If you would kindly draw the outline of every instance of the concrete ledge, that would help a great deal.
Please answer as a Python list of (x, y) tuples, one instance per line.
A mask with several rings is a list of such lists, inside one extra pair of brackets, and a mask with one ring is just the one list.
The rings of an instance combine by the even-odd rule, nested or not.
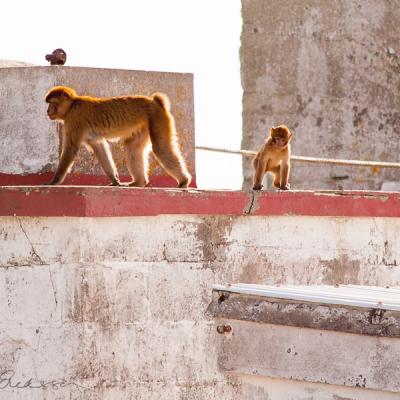
[(142, 189), (124, 187), (52, 186), (0, 186), (0, 216), (80, 216), (99, 217), (122, 216), (146, 216), (168, 214), (227, 215), (297, 216), (337, 216), (360, 217), (400, 217), (400, 193), (347, 191), (337, 192), (317, 192), (301, 191), (279, 192), (212, 191), (146, 188)]
[(224, 318), (263, 323), (334, 331), (385, 337), (400, 337), (400, 312), (378, 308), (363, 308), (332, 304), (320, 304), (313, 302), (298, 301), (268, 297), (233, 293), (226, 291), (214, 289), (212, 301), (208, 308), (209, 314), (216, 318)]

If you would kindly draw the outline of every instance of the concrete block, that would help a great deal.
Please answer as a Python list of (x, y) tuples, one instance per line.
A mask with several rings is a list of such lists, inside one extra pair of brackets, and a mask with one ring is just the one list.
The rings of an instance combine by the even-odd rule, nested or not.
[(399, 392), (397, 361), (399, 354), (399, 341), (388, 338), (377, 338), (359, 335), (303, 328), (297, 328), (275, 325), (259, 324), (248, 322), (229, 320), (227, 322), (232, 328), (232, 333), (221, 335), (218, 362), (222, 371), (239, 374), (272, 377), (355, 387), (368, 388), (392, 392)]
[(15, 266), (16, 267), (38, 265), (47, 265), (62, 262), (60, 263), (79, 261), (80, 257), (80, 221), (76, 218), (69, 218), (68, 221), (62, 218), (53, 220), (51, 222), (44, 218), (4, 217), (0, 226), (0, 266), (5, 267)]

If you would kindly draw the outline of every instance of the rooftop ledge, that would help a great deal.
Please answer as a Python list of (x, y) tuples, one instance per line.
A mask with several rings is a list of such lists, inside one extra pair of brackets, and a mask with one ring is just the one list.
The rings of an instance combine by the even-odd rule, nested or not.
[(400, 289), (353, 285), (339, 285), (335, 287), (323, 285), (317, 286), (295, 286), (291, 285), (275, 286), (247, 284), (240, 283), (226, 286), (214, 285), (212, 301), (208, 308), (208, 313), (215, 318), (309, 328), (385, 337), (400, 337)]
[(298, 191), (278, 192), (214, 191), (191, 189), (185, 190), (177, 189), (83, 186), (0, 186), (0, 216), (61, 216), (94, 217), (149, 216), (172, 214), (223, 215), (289, 216), (388, 217), (400, 217), (400, 192), (334, 191)]

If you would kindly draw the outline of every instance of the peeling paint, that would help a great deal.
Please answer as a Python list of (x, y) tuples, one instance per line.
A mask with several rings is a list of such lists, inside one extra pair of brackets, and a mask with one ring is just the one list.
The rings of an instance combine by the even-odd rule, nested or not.
[[(232, 333), (219, 335), (211, 317), (205, 313), (211, 299), (211, 284), (218, 283), (252, 282), (262, 284), (317, 284), (343, 282), (383, 286), (400, 286), (400, 269), (393, 262), (400, 259), (400, 250), (397, 241), (400, 218), (291, 216), (201, 215), (171, 215), (110, 217), (0, 217), (0, 284), (5, 289), (0, 292), (0, 362), (16, 372), (15, 379), (25, 382), (32, 377), (45, 382), (64, 380), (73, 384), (59, 389), (53, 397), (71, 398), (126, 398), (194, 399), (198, 398), (249, 399), (248, 394), (263, 392), (253, 389), (258, 384), (272, 400), (301, 400), (308, 397), (333, 399), (333, 394), (358, 400), (393, 399), (392, 393), (362, 388), (364, 377), (367, 387), (377, 384), (392, 385), (392, 371), (397, 371), (398, 357), (389, 358), (391, 344), (381, 338), (379, 342), (353, 341), (348, 333), (342, 340), (323, 331), (321, 336), (311, 338), (307, 343), (319, 343), (335, 355), (337, 364), (344, 353), (345, 367), (351, 367), (354, 360), (371, 355), (370, 363), (348, 375), (354, 380), (324, 384), (341, 372), (341, 364), (327, 372), (318, 367), (319, 358), (305, 348), (304, 333), (287, 326), (293, 336), (279, 330), (258, 354), (268, 358), (271, 350), (275, 355), (269, 362), (276, 367), (285, 360), (282, 377), (272, 372), (270, 381), (264, 370), (253, 365), (259, 380), (249, 382), (247, 373), (226, 374), (219, 369), (218, 353), (223, 340), (235, 341), (240, 333), (232, 322)], [(368, 325), (370, 317), (375, 329), (391, 323), (389, 314), (375, 311), (361, 321)], [(310, 380), (296, 381), (296, 372), (316, 365), (316, 382)], [(0, 390), (0, 395), (24, 399), (28, 389)], [(251, 352), (258, 342), (250, 335), (244, 350)], [(321, 316), (329, 316), (327, 309), (321, 306)], [(45, 389), (35, 389), (40, 400)], [(270, 327), (262, 334), (270, 336), (272, 325), (264, 324)], [(264, 306), (260, 303), (255, 309), (260, 313)], [(224, 358), (224, 367), (229, 368), (229, 360)], [(382, 366), (379, 372), (370, 365)], [(287, 310), (296, 313), (296, 305)], [(321, 323), (317, 317), (310, 322)]]
[(361, 268), (360, 262), (351, 259), (346, 255), (340, 255), (337, 259), (326, 261), (321, 259), (321, 264), (324, 278), (324, 282), (328, 282), (332, 284), (356, 284), (360, 281), (359, 277)]

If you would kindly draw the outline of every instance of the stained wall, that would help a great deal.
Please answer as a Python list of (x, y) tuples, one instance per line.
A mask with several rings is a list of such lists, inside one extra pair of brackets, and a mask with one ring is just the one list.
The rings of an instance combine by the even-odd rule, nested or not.
[[(269, 200), (260, 212), (266, 215), (205, 215), (156, 211), (154, 215), (102, 217), (74, 217), (18, 216), (24, 209), (13, 203), (16, 215), (0, 216), (0, 399), (94, 399), (147, 399), (183, 400), (204, 399), (283, 400), (394, 399), (398, 394), (359, 387), (359, 381), (349, 379), (349, 386), (301, 381), (302, 361), (297, 359), (292, 374), (271, 374), (262, 378), (223, 369), (218, 361), (222, 337), (217, 333), (215, 322), (207, 312), (214, 283), (327, 284), (400, 285), (398, 234), (400, 230), (400, 218), (367, 216), (357, 217), (289, 215), (268, 215), (274, 208)], [(301, 341), (302, 331), (293, 327), (280, 346), (280, 328), (268, 326), (262, 336), (268, 332), (276, 363), (289, 362), (286, 346), (296, 339), (309, 350), (303, 361), (309, 363), (312, 358), (312, 343)], [(216, 209), (216, 197), (234, 204), (234, 194), (221, 192), (190, 195), (177, 191), (170, 194), (174, 206), (193, 203), (192, 211), (202, 205)], [(352, 347), (348, 337), (334, 336), (338, 345), (336, 365), (358, 357), (358, 346)], [(115, 192), (109, 187), (109, 193), (96, 198), (84, 193), (67, 198), (69, 203), (87, 197), (90, 204), (114, 193), (116, 203), (129, 200), (128, 189)], [(370, 376), (381, 369), (379, 358), (365, 366), (364, 376)], [(33, 194), (23, 188), (18, 203), (28, 206)], [(3, 215), (10, 209), (3, 194), (0, 198), (0, 210)], [(339, 371), (329, 370), (328, 382), (338, 382)], [(379, 355), (379, 339), (369, 339), (365, 343), (372, 344)], [(44, 203), (53, 191), (41, 189)], [(376, 199), (384, 207), (388, 200)], [(274, 360), (268, 364), (273, 370)], [(241, 352), (247, 353), (242, 343)], [(339, 354), (345, 348), (346, 356)], [(249, 201), (243, 198), (243, 206)]]

